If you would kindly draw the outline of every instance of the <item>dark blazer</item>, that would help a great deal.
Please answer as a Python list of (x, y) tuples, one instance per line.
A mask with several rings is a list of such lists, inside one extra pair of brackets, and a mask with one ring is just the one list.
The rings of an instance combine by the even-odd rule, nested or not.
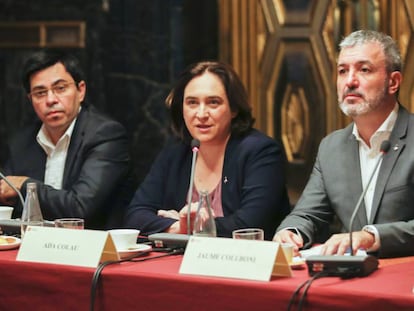
[[(278, 230), (287, 227), (297, 227), (304, 236), (308, 247), (312, 244), (318, 234), (325, 231), (336, 214), (342, 225), (342, 232), (349, 232), (349, 221), (362, 190), (358, 144), (352, 132), (353, 123), (344, 129), (332, 133), (322, 140), (312, 174), (304, 191), (293, 211), (282, 223)], [(360, 230), (364, 225), (374, 224), (379, 233), (381, 244), (378, 256), (383, 257), (393, 257), (414, 255), (414, 116), (400, 105), (398, 116), (395, 126), (389, 139), (391, 143), (391, 150), (384, 156), (380, 169), (375, 190), (372, 207), (371, 217), (368, 221), (363, 203), (353, 225), (353, 231)]]
[[(289, 213), (290, 207), (285, 186), (284, 167), (284, 155), (282, 147), (272, 139), (253, 129), (248, 135), (242, 138), (230, 138), (225, 153), (222, 180), (222, 204), (224, 217), (215, 218), (218, 236), (231, 237), (232, 231), (239, 228), (252, 227), (264, 228), (266, 239), (271, 239), (280, 220)], [(159, 155), (145, 179), (138, 189), (128, 208), (125, 222), (127, 227), (139, 228), (144, 235), (165, 231), (175, 220), (157, 216), (157, 210), (162, 209), (174, 209), (178, 211), (182, 209), (186, 203), (191, 165), (192, 152), (190, 147), (180, 142), (167, 146)]]
[[(8, 161), (5, 166), (6, 175), (26, 176), (30, 177), (22, 187), (22, 193), (25, 197), (27, 182), (36, 182), (40, 204), (44, 219), (51, 220), (63, 217), (80, 217), (85, 219), (85, 227), (97, 229), (120, 226), (123, 216), (121, 207), (127, 206), (133, 193), (129, 171), (129, 165), (130, 159), (127, 135), (123, 126), (101, 114), (92, 106), (83, 103), (74, 128), (66, 159), (61, 191), (43, 183), (45, 170), (46, 158), (45, 152), (37, 142), (36, 137), (41, 125), (40, 121), (19, 131), (10, 144)], [(13, 217), (20, 217), (22, 210), (21, 204), (18, 204), (14, 211)]]

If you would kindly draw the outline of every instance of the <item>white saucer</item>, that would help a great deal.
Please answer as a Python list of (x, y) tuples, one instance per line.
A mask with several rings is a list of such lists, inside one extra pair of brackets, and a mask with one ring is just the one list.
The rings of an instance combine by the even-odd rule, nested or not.
[(300, 269), (304, 267), (305, 265), (305, 259), (301, 257), (297, 256), (296, 257), (295, 256), (290, 264), (289, 262), (290, 267), (293, 269)]
[(0, 236), (0, 237), (6, 239), (10, 240), (12, 241), (6, 244), (0, 244), (0, 250), (7, 250), (17, 248), (21, 244), (21, 240), (18, 238), (10, 236), (2, 236), (4, 235)]
[(119, 250), (118, 253), (121, 259), (122, 259), (138, 254), (138, 253), (148, 251), (152, 249), (153, 248), (149, 245), (143, 244), (134, 244), (136, 245), (132, 246), (127, 249), (123, 250)]

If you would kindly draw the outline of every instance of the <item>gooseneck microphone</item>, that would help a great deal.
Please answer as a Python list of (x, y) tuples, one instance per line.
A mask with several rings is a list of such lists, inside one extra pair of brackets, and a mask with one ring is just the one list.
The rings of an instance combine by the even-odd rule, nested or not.
[(323, 276), (338, 276), (344, 278), (349, 278), (358, 276), (360, 277), (368, 275), (378, 268), (378, 259), (372, 255), (362, 256), (354, 256), (352, 237), (352, 229), (354, 220), (372, 180), (385, 154), (389, 151), (391, 144), (388, 140), (382, 142), (380, 149), (381, 154), (376, 163), (374, 168), (369, 177), (369, 179), (360, 196), (350, 218), (349, 229), (350, 246), (351, 256), (343, 255), (315, 255), (307, 257), (306, 260), (309, 274), (313, 276), (319, 273), (323, 273)]
[(20, 201), (22, 205), (22, 209), (24, 206), (24, 200), (22, 195), (20, 191), (6, 178), (6, 176), (0, 172), (0, 175), (1, 179), (2, 179), (17, 193)]
[(195, 171), (195, 167), (197, 156), (200, 146), (200, 141), (197, 139), (192, 139), (191, 144), (192, 156), (189, 186), (187, 197), (188, 210), (187, 211), (187, 234), (181, 233), (166, 233), (164, 232), (151, 234), (147, 237), (153, 244), (155, 248), (181, 249), (181, 250), (185, 249), (191, 234), (191, 205), (193, 193), (194, 175)]
[(350, 219), (349, 225), (349, 229), (350, 251), (352, 256), (354, 255), (353, 244), (353, 240), (352, 236), (353, 226), (354, 221), (359, 210), (366, 193), (377, 170), (381, 162), (383, 157), (389, 150), (391, 146), (390, 140), (386, 140), (381, 143), (380, 150), (381, 154), (376, 163), (374, 168), (369, 177), (368, 181), (359, 198)]
[(187, 198), (188, 209), (187, 216), (187, 234), (190, 235), (191, 233), (191, 215), (190, 217), (191, 211), (191, 205), (192, 201), (193, 189), (194, 177), (196, 160), (198, 151), (199, 151), (200, 145), (200, 141), (197, 139), (192, 139), (191, 143), (192, 157), (189, 188)]

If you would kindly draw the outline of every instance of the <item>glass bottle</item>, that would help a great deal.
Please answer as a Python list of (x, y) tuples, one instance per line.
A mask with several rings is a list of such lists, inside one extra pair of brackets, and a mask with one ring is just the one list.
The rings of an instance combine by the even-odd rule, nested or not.
[(216, 237), (216, 227), (210, 200), (209, 196), (207, 191), (201, 191), (200, 196), (198, 208), (196, 213), (196, 217), (194, 223), (193, 231), (193, 235), (197, 236)]
[(21, 229), (21, 237), (23, 238), (24, 234), (26, 230), (27, 226), (43, 226), (43, 218), (38, 198), (37, 191), (37, 187), (36, 183), (27, 183), (27, 188), (25, 200), (21, 220), (22, 220)]

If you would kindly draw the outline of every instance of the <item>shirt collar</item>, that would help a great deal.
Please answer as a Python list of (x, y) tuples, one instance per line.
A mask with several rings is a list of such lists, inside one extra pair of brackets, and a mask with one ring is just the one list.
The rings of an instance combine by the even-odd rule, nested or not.
[(39, 144), (45, 151), (48, 155), (55, 149), (56, 145), (60, 144), (61, 142), (66, 141), (70, 141), (74, 128), (77, 118), (75, 118), (65, 132), (60, 138), (56, 144), (53, 144), (47, 132), (46, 131), (44, 124), (43, 123), (36, 137), (37, 141)]
[[(398, 116), (399, 107), (398, 103), (396, 103), (393, 109), (386, 119), (381, 125), (375, 132), (370, 139), (370, 143), (372, 147), (372, 143), (373, 141), (380, 133), (382, 138), (387, 139), (388, 139), (393, 129), (396, 122), (396, 120)], [(354, 122), (352, 133), (356, 138), (359, 142), (363, 142), (364, 145), (365, 143), (360, 136), (356, 125)], [(386, 137), (383, 136), (385, 135)]]

